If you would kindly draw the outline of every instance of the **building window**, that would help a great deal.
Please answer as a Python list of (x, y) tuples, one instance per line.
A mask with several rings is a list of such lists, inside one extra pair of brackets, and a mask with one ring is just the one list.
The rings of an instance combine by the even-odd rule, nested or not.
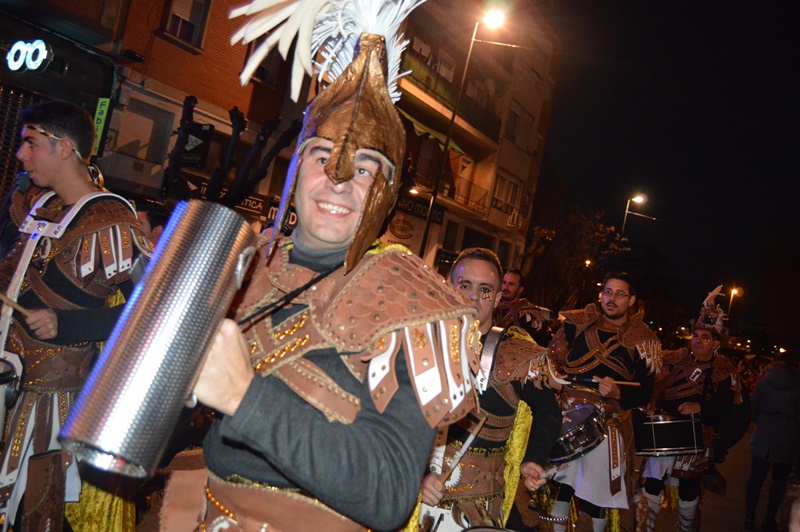
[(516, 102), (512, 101), (507, 116), (505, 131), (505, 138), (513, 143), (527, 153), (532, 153), (534, 148), (532, 144), (533, 130), (535, 123), (534, 117)]
[(210, 0), (172, 0), (167, 3), (163, 30), (165, 34), (198, 49), (202, 44), (210, 4)]
[(516, 138), (517, 124), (519, 116), (513, 109), (509, 109), (507, 121), (505, 131), (505, 138), (513, 142), (514, 142)]
[(503, 240), (498, 243), (498, 247), (497, 254), (499, 259), (504, 268), (510, 268), (511, 262), (511, 244)]
[(457, 238), (459, 230), (459, 224), (452, 220), (448, 220), (446, 226), (444, 239), (443, 244), (443, 249), (448, 250), (458, 250), (457, 242)]
[(493, 207), (509, 215), (518, 207), (521, 186), (518, 182), (502, 175), (498, 174), (497, 179), (497, 183), (495, 193), (493, 200)]

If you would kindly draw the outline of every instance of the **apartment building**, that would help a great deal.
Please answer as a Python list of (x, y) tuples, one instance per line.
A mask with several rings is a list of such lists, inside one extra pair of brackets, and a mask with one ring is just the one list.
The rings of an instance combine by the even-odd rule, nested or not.
[[(385, 238), (403, 243), (444, 273), (459, 250), (476, 245), (495, 250), (505, 266), (519, 266), (539, 175), (561, 55), (560, 41), (529, 3), (521, 2), (512, 7), (503, 26), (493, 31), (480, 21), (483, 16), (479, 3), (438, 0), (424, 4), (411, 15), (406, 32), (411, 42), (403, 60), (403, 69), (413, 71), (400, 82), (403, 95), (398, 107), (410, 124), (407, 165), (412, 182), (404, 189), (397, 213)], [(433, 210), (427, 215), (433, 190), (437, 190)], [(453, 121), (453, 109), (458, 99), (458, 110)], [(447, 131), (452, 127), (449, 144)]]
[[(288, 65), (273, 51), (251, 81), (242, 86), (237, 79), (252, 47), (230, 44), (230, 37), (242, 22), (228, 19), (229, 10), (242, 2), (235, 0), (82, 0), (0, 0), (0, 48), (6, 56), (17, 43), (19, 61), (45, 43), (45, 52), (38, 67), (11, 69), (7, 60), (0, 70), (0, 174), (5, 191), (19, 167), (12, 156), (18, 146), (16, 117), (20, 109), (46, 99), (59, 98), (75, 101), (97, 116), (99, 142), (97, 159), (110, 189), (134, 197), (161, 197), (169, 155), (174, 147), (186, 96), (195, 96), (191, 141), (181, 167), (194, 197), (203, 197), (207, 181), (226, 153), (232, 133), (230, 111), (235, 107), (247, 118), (228, 178), (235, 175), (264, 121), (281, 118), (266, 148), (302, 113), (311, 83), (307, 80), (298, 105), (288, 98)], [(407, 130), (407, 159), (404, 165), (405, 184), (383, 240), (402, 243), (444, 273), (456, 252), (468, 246), (484, 246), (496, 251), (506, 266), (519, 265), (545, 142), (561, 52), (559, 40), (528, 3), (518, 3), (502, 29), (491, 31), (481, 23), (472, 39), (475, 24), (482, 16), (479, 3), (431, 0), (412, 13), (405, 30), (410, 42), (401, 68), (412, 72), (399, 82), (403, 95), (398, 105)], [(272, 220), (292, 152), (290, 146), (278, 154), (258, 188), (237, 209), (262, 226)], [(449, 143), (446, 137), (459, 91), (461, 95)], [(461, 92), (461, 82), (470, 48), (469, 63)], [(428, 213), (433, 191), (437, 191), (433, 209)]]

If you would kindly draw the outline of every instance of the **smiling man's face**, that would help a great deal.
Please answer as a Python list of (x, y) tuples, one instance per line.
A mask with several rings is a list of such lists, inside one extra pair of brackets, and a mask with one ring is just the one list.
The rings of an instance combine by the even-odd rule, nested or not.
[(305, 146), (302, 153), (294, 199), (298, 220), (295, 232), (299, 232), (303, 243), (314, 249), (340, 249), (348, 246), (355, 234), (367, 194), (379, 170), (388, 175), (388, 167), (378, 152), (367, 149), (356, 150), (353, 178), (338, 184), (334, 183), (325, 172), (325, 165), (329, 158), (333, 147), (333, 142), (323, 138), (313, 138)]

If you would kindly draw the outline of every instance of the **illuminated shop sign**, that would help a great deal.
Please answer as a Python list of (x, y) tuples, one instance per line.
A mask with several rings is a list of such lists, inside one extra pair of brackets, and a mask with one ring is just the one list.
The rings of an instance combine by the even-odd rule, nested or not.
[(33, 41), (18, 41), (13, 44), (6, 56), (6, 61), (10, 70), (15, 71), (44, 71), (53, 59), (53, 54), (51, 46), (42, 40), (38, 39)]

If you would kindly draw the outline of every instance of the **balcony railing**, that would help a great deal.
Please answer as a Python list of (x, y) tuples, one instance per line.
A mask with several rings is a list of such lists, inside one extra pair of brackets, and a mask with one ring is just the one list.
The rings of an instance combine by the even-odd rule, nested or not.
[[(440, 181), (437, 196), (438, 198), (446, 197), (465, 208), (479, 215), (486, 215), (488, 211), (488, 205), (489, 191), (464, 178), (450, 175), (445, 175)], [(415, 185), (423, 188), (430, 192), (434, 189), (434, 176), (418, 174), (414, 176)]]
[[(418, 55), (412, 50), (407, 50), (403, 55), (401, 71), (412, 70), (407, 77), (413, 80), (416, 84), (425, 89), (427, 93), (452, 110), (455, 104), (458, 89), (455, 85), (426, 64), (425, 60)], [(492, 111), (482, 106), (475, 100), (463, 93), (457, 114), (491, 139), (496, 141), (499, 137), (501, 121)]]

